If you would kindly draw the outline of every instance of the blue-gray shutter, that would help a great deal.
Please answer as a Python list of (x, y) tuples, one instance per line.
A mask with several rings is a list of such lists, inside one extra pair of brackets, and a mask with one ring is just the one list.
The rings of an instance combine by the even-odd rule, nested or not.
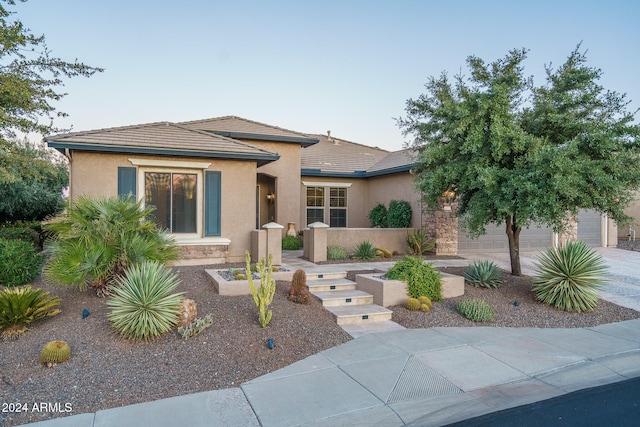
[(122, 198), (131, 196), (136, 197), (136, 167), (118, 167), (118, 196)]
[(221, 232), (221, 173), (217, 171), (205, 171), (205, 236), (220, 236)]

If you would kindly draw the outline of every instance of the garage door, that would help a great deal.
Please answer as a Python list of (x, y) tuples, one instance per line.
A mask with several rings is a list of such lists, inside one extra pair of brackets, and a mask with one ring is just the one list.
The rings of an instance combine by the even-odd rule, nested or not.
[(577, 232), (578, 239), (583, 241), (591, 246), (601, 246), (601, 216), (599, 212), (592, 210), (587, 210), (581, 209), (578, 213), (578, 234)]
[[(465, 230), (460, 229), (458, 235), (458, 253), (462, 254), (467, 253), (508, 253), (508, 241), (504, 224), (498, 226), (492, 225), (487, 226), (486, 234), (476, 239), (471, 239)], [(543, 250), (552, 244), (552, 232), (550, 228), (544, 226), (540, 227), (533, 226), (532, 228), (523, 229), (520, 235), (520, 252)]]

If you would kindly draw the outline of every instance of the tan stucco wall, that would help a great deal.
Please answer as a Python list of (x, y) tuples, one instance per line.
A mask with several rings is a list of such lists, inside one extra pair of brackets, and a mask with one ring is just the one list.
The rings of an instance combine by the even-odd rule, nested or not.
[[(625, 214), (626, 214), (633, 218), (633, 222), (631, 228), (636, 231), (636, 238), (640, 240), (640, 191), (638, 191), (635, 198), (634, 202), (628, 207), (624, 210)], [(626, 238), (629, 232), (629, 227), (618, 227), (618, 238)]]
[[(421, 205), (418, 194), (415, 189), (414, 178), (409, 172), (402, 172), (389, 175), (369, 178), (369, 193), (366, 208), (366, 216), (370, 210), (379, 203), (384, 204), (388, 209), (390, 201), (395, 200), (403, 200), (410, 203), (412, 210), (411, 228), (421, 228)], [(368, 219), (365, 227), (371, 226)]]
[(149, 156), (126, 154), (100, 154), (84, 152), (74, 152), (71, 165), (70, 188), (72, 199), (81, 195), (89, 195), (111, 197), (117, 196), (117, 167), (133, 167), (129, 160), (131, 158), (142, 158), (146, 159), (203, 162), (212, 164), (205, 170), (221, 171), (221, 236), (230, 239), (229, 250), (229, 262), (244, 261), (244, 251), (250, 249), (250, 232), (255, 229), (255, 210), (256, 166), (255, 162), (194, 158), (171, 158), (159, 156)]
[[(306, 186), (301, 182), (324, 184), (352, 184), (347, 189), (347, 226), (350, 228), (356, 228), (369, 227), (367, 203), (367, 197), (369, 185), (367, 180), (355, 178), (304, 177), (298, 179), (300, 200), (300, 204), (298, 224), (303, 224), (302, 228), (306, 228)], [(328, 188), (325, 191), (325, 223), (329, 225), (329, 210), (327, 194)]]
[[(285, 226), (284, 231), (289, 222), (297, 222), (300, 203), (299, 183), (300, 181), (300, 155), (301, 148), (299, 144), (295, 143), (269, 142), (255, 141), (244, 141), (250, 144), (276, 153), (280, 156), (279, 160), (257, 168), (257, 173), (262, 173), (276, 178), (276, 188), (275, 192), (276, 196), (276, 213), (275, 222)], [(266, 197), (266, 194), (261, 194), (261, 197)], [(297, 223), (295, 228), (300, 229)]]

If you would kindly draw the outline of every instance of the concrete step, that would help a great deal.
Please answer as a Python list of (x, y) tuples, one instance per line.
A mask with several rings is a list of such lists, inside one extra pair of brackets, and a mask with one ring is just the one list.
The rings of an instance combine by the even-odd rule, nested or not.
[(342, 329), (346, 331), (352, 338), (357, 338), (364, 335), (375, 333), (398, 330), (407, 329), (399, 324), (390, 320), (385, 321), (364, 322), (362, 323), (341, 325)]
[(339, 290), (315, 292), (313, 294), (320, 299), (325, 307), (369, 304), (373, 304), (373, 296), (366, 292), (355, 289), (351, 290)]
[(367, 304), (363, 305), (342, 306), (330, 307), (325, 308), (333, 314), (334, 314), (338, 325), (344, 325), (368, 322), (375, 322), (391, 320), (392, 311), (380, 306), (372, 304)]
[(311, 293), (330, 291), (351, 290), (356, 289), (356, 285), (355, 282), (348, 280), (344, 278), (326, 278), (328, 279), (323, 279), (307, 280), (307, 285)]
[(328, 272), (324, 273), (307, 273), (306, 275), (307, 281), (311, 280), (326, 279), (341, 279), (345, 278), (347, 273), (345, 272)]

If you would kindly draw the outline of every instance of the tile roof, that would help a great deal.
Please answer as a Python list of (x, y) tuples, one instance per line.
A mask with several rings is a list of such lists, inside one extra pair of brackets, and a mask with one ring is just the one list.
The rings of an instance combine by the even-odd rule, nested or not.
[(217, 134), (234, 138), (300, 143), (305, 146), (317, 143), (317, 139), (308, 135), (294, 131), (250, 120), (235, 116), (225, 116), (223, 117), (214, 118), (178, 123), (182, 126), (192, 129), (210, 132)]
[(201, 157), (215, 157), (249, 159), (259, 160), (261, 164), (278, 159), (277, 153), (222, 136), (187, 128), (183, 126), (167, 122), (152, 123), (54, 135), (43, 138), (51, 147), (59, 149), (71, 148), (95, 151), (122, 152), (140, 152), (154, 154), (175, 154), (184, 156), (191, 155)]
[(322, 173), (327, 174), (351, 174), (357, 171), (363, 172), (383, 159), (388, 153), (388, 151), (381, 149), (347, 141), (332, 137), (330, 141), (327, 135), (312, 135), (320, 141), (316, 144), (301, 150), (301, 168), (304, 170), (317, 170)]
[(389, 153), (376, 164), (367, 169), (367, 175), (378, 175), (386, 173), (392, 173), (393, 171), (408, 170), (416, 163), (415, 153), (410, 149), (406, 149)]

